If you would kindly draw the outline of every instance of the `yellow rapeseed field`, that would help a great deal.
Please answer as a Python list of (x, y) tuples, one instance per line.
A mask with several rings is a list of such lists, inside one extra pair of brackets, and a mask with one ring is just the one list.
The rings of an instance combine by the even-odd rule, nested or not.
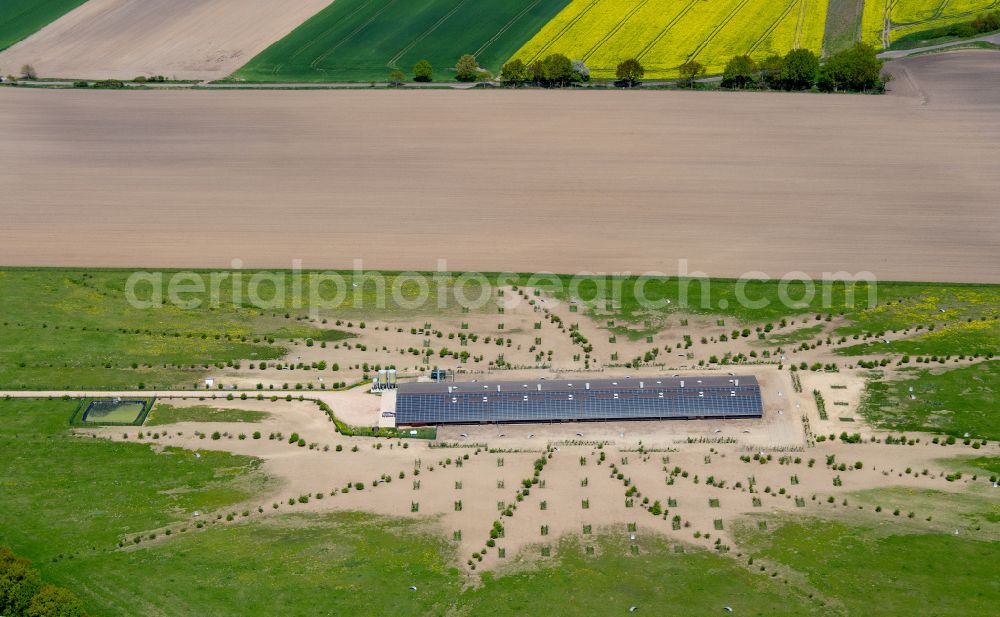
[[(981, 13), (1000, 7), (1000, 0), (866, 0), (864, 10), (862, 31), (864, 40), (880, 48), (885, 43), (890, 43), (907, 34), (971, 19)], [(887, 37), (885, 31), (887, 16), (889, 20)]]
[(794, 48), (809, 48), (817, 52), (821, 50), (828, 0), (573, 0), (563, 11), (547, 24), (514, 55), (527, 62), (558, 52), (571, 58), (585, 60), (595, 78), (613, 77), (616, 65), (626, 58), (637, 57), (646, 68), (646, 79), (675, 77), (679, 66), (689, 59), (696, 59), (713, 72), (719, 72), (731, 56), (748, 54), (759, 59), (774, 53), (783, 54)]

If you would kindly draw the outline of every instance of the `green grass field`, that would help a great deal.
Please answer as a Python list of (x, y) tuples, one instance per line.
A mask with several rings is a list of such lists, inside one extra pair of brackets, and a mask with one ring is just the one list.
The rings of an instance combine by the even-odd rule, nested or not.
[[(143, 615), (239, 615), (244, 616), (342, 614), (566, 615), (625, 614), (630, 606), (664, 615), (707, 615), (731, 606), (742, 615), (865, 615), (876, 601), (881, 615), (905, 616), (922, 607), (936, 615), (987, 614), (1000, 597), (997, 578), (992, 575), (1000, 545), (914, 527), (877, 529), (829, 520), (772, 521), (768, 533), (744, 530), (729, 556), (688, 547), (682, 550), (654, 536), (641, 534), (638, 555), (632, 555), (622, 534), (587, 536), (597, 555), (586, 555), (582, 538), (568, 537), (556, 542), (552, 558), (522, 560), (511, 555), (513, 570), (484, 574), (481, 585), (468, 587), (444, 532), (431, 520), (400, 520), (359, 513), (286, 514), (229, 525), (212, 523), (210, 514), (270, 489), (255, 459), (203, 451), (197, 460), (192, 452), (71, 436), (68, 422), (77, 402), (61, 400), (0, 400), (0, 543), (33, 560), (47, 580), (78, 592), (92, 613), (108, 617)], [(172, 535), (119, 549), (118, 542), (191, 519), (192, 510), (204, 511), (205, 530), (190, 525)], [(971, 494), (946, 506), (955, 510), (982, 510), (982, 501)], [(757, 560), (748, 568), (748, 553)]]
[(186, 407), (176, 407), (162, 402), (157, 404), (149, 414), (145, 423), (146, 427), (152, 427), (184, 422), (245, 422), (250, 423), (259, 422), (267, 418), (270, 414), (263, 412), (249, 410), (211, 407), (202, 405)]
[(0, 387), (20, 389), (116, 389), (191, 388), (213, 367), (232, 365), (242, 360), (267, 360), (282, 357), (293, 339), (339, 340), (344, 334), (334, 330), (321, 330), (314, 324), (279, 313), (248, 308), (225, 296), (218, 311), (207, 305), (208, 292), (199, 296), (206, 302), (199, 308), (184, 309), (169, 304), (153, 309), (133, 308), (123, 292), (129, 273), (116, 271), (0, 270)]
[(997, 412), (1000, 381), (1000, 361), (994, 360), (966, 367), (936, 370), (905, 369), (912, 378), (893, 381), (870, 381), (867, 387), (862, 409), (867, 418), (884, 428), (902, 431), (920, 430), (946, 433), (959, 437), (967, 433), (975, 437), (1000, 439), (1000, 416)]
[(74, 400), (31, 400), (1, 399), (0, 404), (0, 483), (4, 496), (0, 503), (0, 543), (15, 547), (43, 567), (54, 559), (74, 559), (87, 554), (107, 554), (124, 537), (179, 521), (190, 520), (193, 510), (210, 511), (239, 502), (271, 485), (269, 480), (258, 470), (260, 460), (204, 450), (197, 459), (193, 452), (169, 447), (160, 455), (145, 445), (72, 437), (69, 421), (79, 403)]
[[(85, 2), (87, 0), (4, 0), (0, 5), (0, 51), (29, 36)], [(21, 67), (1, 67), (5, 74), (17, 72)]]
[(811, 589), (839, 614), (854, 615), (870, 615), (875, 606), (879, 615), (953, 615), (990, 614), (1000, 593), (1000, 580), (994, 575), (995, 565), (1000, 556), (1000, 542), (986, 542), (943, 534), (931, 534), (899, 530), (897, 535), (860, 526), (828, 521), (810, 520), (786, 523), (765, 533), (756, 530), (743, 532), (740, 538), (756, 559), (775, 562), (805, 576), (800, 587)]
[[(251, 273), (245, 272), (239, 303), (233, 300), (232, 289), (223, 284), (217, 308), (210, 305), (210, 291), (186, 294), (181, 299), (201, 302), (196, 308), (181, 308), (170, 303), (148, 309), (131, 307), (124, 296), (128, 271), (45, 270), (0, 269), (0, 389), (139, 389), (193, 388), (208, 372), (246, 362), (275, 359), (310, 338), (320, 343), (339, 341), (349, 335), (334, 328), (336, 319), (365, 319), (457, 315), (461, 312), (453, 297), (456, 275), (444, 276), (442, 289), (447, 296), (442, 309), (437, 282), (431, 285), (426, 309), (403, 308), (390, 299), (380, 305), (375, 280), (346, 277), (347, 292), (338, 306), (318, 308), (313, 321), (307, 297), (289, 296), (288, 301), (299, 308), (268, 310), (254, 308), (245, 301)], [(1000, 352), (1000, 286), (879, 283), (873, 307), (864, 284), (859, 284), (850, 295), (842, 283), (811, 290), (803, 283), (791, 283), (787, 290), (793, 304), (782, 303), (778, 282), (750, 281), (742, 290), (734, 280), (622, 279), (587, 279), (574, 287), (569, 276), (532, 278), (521, 274), (511, 282), (536, 286), (565, 301), (577, 301), (583, 315), (615, 321), (615, 328), (625, 335), (643, 336), (662, 330), (669, 316), (688, 314), (723, 317), (744, 324), (763, 324), (789, 318), (815, 328), (815, 316), (843, 316), (849, 323), (837, 330), (837, 336), (858, 337), (857, 343), (844, 349), (843, 354), (900, 353), (936, 355), (987, 354)], [(414, 283), (397, 284), (396, 274), (385, 273), (387, 289), (398, 285), (406, 302), (417, 296), (419, 286)], [(909, 338), (885, 344), (874, 338), (881, 333), (909, 329)], [(277, 271), (274, 286), (294, 289), (293, 274)], [(763, 304), (751, 308), (739, 302), (741, 290), (747, 299)], [(475, 299), (479, 290), (474, 282), (464, 294)], [(312, 274), (303, 274), (302, 288), (309, 289)], [(640, 297), (660, 304), (644, 309)], [(617, 300), (611, 300), (617, 287), (621, 290)], [(270, 298), (270, 291), (262, 289), (261, 296)], [(497, 311), (495, 304), (480, 309)]]
[(435, 67), (435, 80), (454, 80), (454, 65), (463, 54), (475, 54), (481, 66), (494, 72), (533, 34), (563, 7), (568, 0), (510, 0), (502, 2), (476, 2), (469, 0), (420, 0), (404, 3), (394, 0), (338, 0), (261, 53), (233, 75), (232, 79), (256, 82), (308, 81), (384, 81), (391, 70), (397, 68), (412, 77), (411, 70), (420, 59), (427, 59)]
[(984, 470), (992, 474), (1000, 475), (1000, 457), (994, 457), (979, 457), (962, 461), (962, 463)]

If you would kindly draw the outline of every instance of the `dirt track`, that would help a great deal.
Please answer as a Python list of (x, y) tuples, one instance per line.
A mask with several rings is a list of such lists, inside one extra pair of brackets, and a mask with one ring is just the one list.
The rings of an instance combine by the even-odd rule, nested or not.
[(12, 72), (24, 64), (32, 64), (43, 77), (131, 79), (139, 75), (163, 75), (173, 79), (220, 79), (246, 63), (254, 56), (330, 3), (330, 0), (294, 0), (288, 3), (263, 0), (90, 0), (32, 36), (0, 54), (0, 66)]
[(712, 276), (735, 276), (754, 268), (778, 277), (789, 271), (870, 270), (883, 279), (1000, 282), (997, 146), (1000, 135), (1000, 53), (974, 51), (902, 60), (895, 94), (886, 97), (719, 93), (498, 91), (494, 92), (99, 92), (0, 89), (0, 187), (0, 265), (41, 265), (226, 267), (237, 257), (247, 266), (288, 267), (296, 257), (307, 267), (349, 267), (355, 257), (371, 268), (432, 269), (445, 257), (451, 269), (675, 272), (679, 257)]

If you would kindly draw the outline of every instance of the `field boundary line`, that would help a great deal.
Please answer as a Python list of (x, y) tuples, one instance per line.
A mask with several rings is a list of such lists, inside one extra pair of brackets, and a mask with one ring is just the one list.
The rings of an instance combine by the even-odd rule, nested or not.
[[(855, 26), (855, 30), (854, 41), (859, 42), (863, 40), (864, 36), (864, 6), (865, 0), (857, 0), (857, 20)], [(824, 37), (823, 48), (824, 56), (826, 52), (826, 42)]]
[(536, 60), (556, 42), (560, 39), (596, 6), (601, 0), (593, 0), (590, 4), (574, 17), (554, 36), (549, 39), (530, 59), (526, 64), (530, 64)]
[[(791, 0), (782, 12), (750, 47), (747, 52), (748, 55), (754, 52), (767, 37), (771, 35), (789, 14), (797, 3), (800, 7), (804, 4), (804, 0)], [(800, 20), (801, 18), (801, 10), (800, 12)]]
[(601, 47), (609, 40), (640, 10), (650, 1), (648, 0), (642, 0), (624, 15), (622, 19), (617, 22), (613, 28), (584, 54), (581, 60), (586, 61)]
[(678, 22), (689, 13), (700, 0), (691, 0), (650, 42), (644, 47), (637, 56), (637, 59), (640, 60), (654, 48)]
[(693, 52), (688, 57), (688, 61), (692, 60), (698, 56), (718, 35), (751, 0), (743, 0), (722, 20), (716, 26), (703, 41), (698, 44)]
[(289, 57), (289, 61), (293, 60), (303, 53), (309, 48), (316, 44), (327, 34), (335, 30), (344, 22), (351, 19), (365, 8), (365, 4), (361, 4), (348, 14), (343, 16), (328, 28), (324, 29), (320, 34), (303, 45)]
[(429, 28), (414, 39), (387, 62), (388, 68), (399, 68), (396, 64), (405, 54), (435, 31), (463, 7), (467, 4), (468, 0), (461, 0), (458, 4), (444, 15)]
[(317, 65), (324, 60), (341, 46), (348, 42), (369, 26), (391, 7), (395, 4), (397, 0), (390, 0), (386, 5), (375, 13), (367, 20), (333, 46), (316, 58), (310, 63), (310, 67), (317, 70), (322, 70)]
[(476, 58), (484, 51), (494, 43), (519, 21), (522, 17), (540, 4), (541, 0), (536, 0), (525, 7), (522, 11), (517, 14), (502, 28), (497, 32), (472, 54)]

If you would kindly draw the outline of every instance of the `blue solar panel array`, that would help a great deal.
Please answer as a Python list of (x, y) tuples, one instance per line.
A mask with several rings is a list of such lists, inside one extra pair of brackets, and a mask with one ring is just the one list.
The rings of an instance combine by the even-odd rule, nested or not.
[(597, 388), (560, 387), (549, 382), (544, 390), (522, 382), (496, 383), (481, 388), (457, 387), (419, 388), (424, 384), (401, 385), (397, 393), (396, 406), (396, 423), (401, 425), (498, 423), (646, 419), (670, 419), (762, 417), (763, 411), (760, 389), (754, 378), (739, 378), (743, 381), (724, 385), (691, 383), (685, 388), (674, 380), (648, 382), (641, 388), (637, 382), (622, 382), (620, 386), (603, 385)]

